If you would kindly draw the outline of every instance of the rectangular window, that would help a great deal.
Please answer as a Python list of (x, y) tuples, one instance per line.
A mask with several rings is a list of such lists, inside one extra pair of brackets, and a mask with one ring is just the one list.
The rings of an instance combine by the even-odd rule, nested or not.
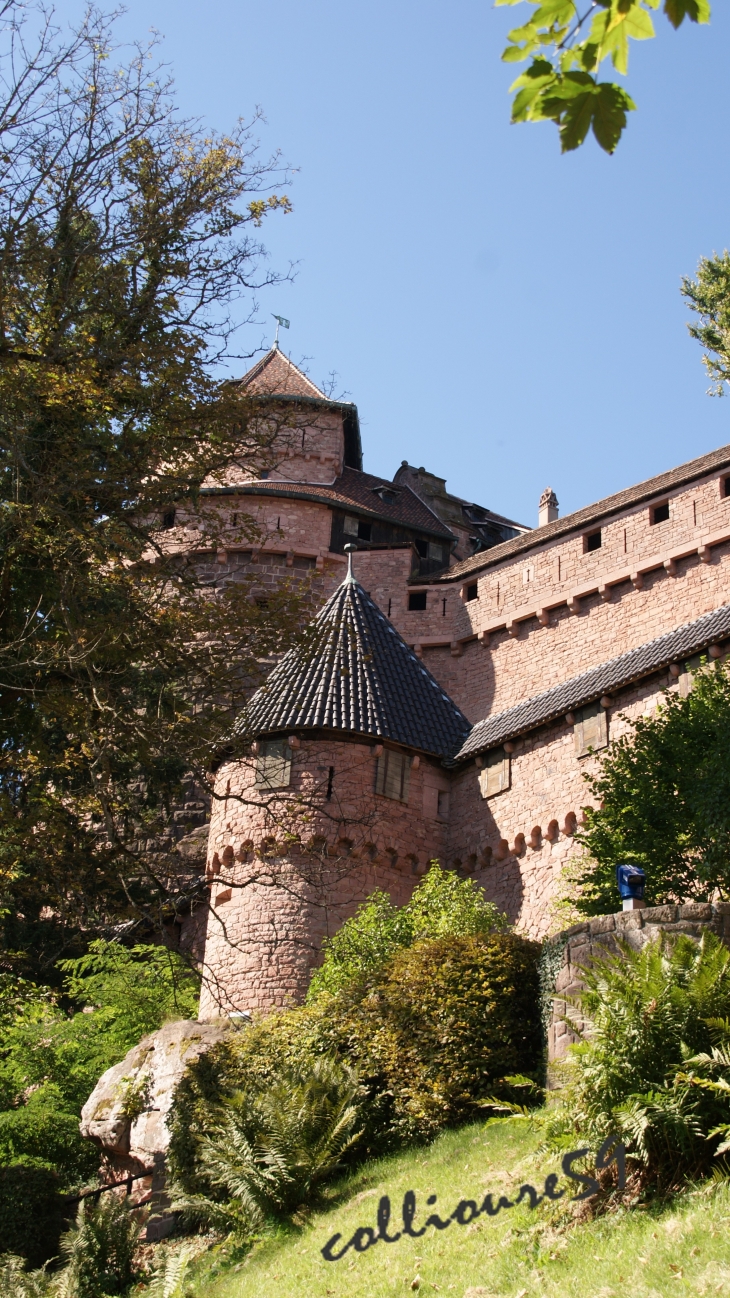
[(366, 541), (371, 541), (372, 533), (372, 524), (369, 522), (365, 522), (361, 520), (358, 523), (357, 535), (359, 539)]
[(721, 492), (722, 496), (726, 497), (730, 496), (730, 477), (726, 477), (722, 480), (721, 487)]
[(389, 749), (385, 749), (383, 753), (377, 760), (375, 792), (382, 796), (404, 802), (408, 801), (410, 762), (408, 756), (404, 753)]
[(599, 549), (602, 545), (602, 535), (600, 530), (598, 530), (584, 536), (584, 552), (591, 552)]
[(478, 600), (478, 583), (475, 582), (467, 586), (466, 591), (466, 597), (467, 601)]
[(345, 535), (357, 537), (358, 533), (359, 520), (355, 517), (346, 515), (344, 519), (343, 530)]
[(162, 524), (163, 528), (168, 530), (173, 528), (175, 526), (176, 516), (176, 511), (172, 509), (164, 512), (162, 518)]
[(427, 606), (427, 592), (411, 592), (408, 597), (408, 611), (425, 611)]
[(271, 789), (289, 787), (291, 780), (291, 771), (292, 753), (284, 739), (262, 741), (256, 764), (255, 785), (256, 789)]
[(604, 748), (608, 745), (608, 731), (606, 710), (601, 707), (600, 702), (596, 701), (577, 711), (575, 715), (574, 733), (575, 753), (578, 758), (588, 755), (590, 749), (596, 750)]
[(651, 510), (651, 524), (654, 525), (664, 521), (668, 521), (670, 515), (669, 512), (669, 502), (668, 501), (653, 507)]
[(479, 775), (479, 783), (482, 798), (489, 798), (510, 788), (511, 778), (511, 765), (509, 755), (505, 753), (504, 748), (500, 747), (487, 753), (485, 757), (485, 764), (482, 768)]
[(441, 563), (444, 559), (444, 550), (443, 545), (430, 542), (428, 544), (428, 558), (432, 561)]

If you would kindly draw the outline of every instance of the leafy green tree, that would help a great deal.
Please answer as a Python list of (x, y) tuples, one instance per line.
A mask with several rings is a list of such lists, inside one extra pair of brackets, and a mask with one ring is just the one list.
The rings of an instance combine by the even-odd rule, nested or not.
[(0, 1165), (41, 1163), (59, 1174), (63, 1183), (71, 1187), (95, 1175), (99, 1152), (78, 1133), (80, 1110), (100, 1075), (143, 1037), (170, 1019), (196, 1017), (199, 980), (176, 953), (161, 946), (128, 947), (96, 940), (85, 957), (65, 962), (64, 998), (6, 975), (0, 989)]
[[(182, 889), (169, 854), (160, 858), (159, 839), (190, 777), (204, 784), (211, 751), (267, 656), (282, 649), (297, 620), (298, 601), (284, 590), (261, 609), (241, 582), (215, 593), (202, 567), (230, 522), (200, 493), (234, 467), (237, 477), (271, 462), (274, 418), (221, 375), (220, 363), (233, 354), (235, 314), (250, 319), (254, 289), (272, 282), (256, 232), (266, 214), (290, 205), (274, 188), (287, 179), (277, 159), (260, 157), (249, 122), (222, 137), (179, 119), (170, 84), (145, 47), (127, 57), (114, 46), (110, 20), (92, 9), (70, 37), (61, 36), (44, 10), (5, 0), (0, 33), (0, 700), (4, 734), (0, 754), (0, 906), (6, 910), (5, 956), (17, 969), (48, 969), (73, 938), (133, 913), (158, 925)], [(235, 536), (253, 538), (257, 530), (243, 517)]]
[[(599, 80), (600, 63), (609, 58), (618, 73), (628, 73), (629, 40), (646, 40), (656, 35), (650, 11), (660, 8), (661, 0), (591, 0), (583, 6), (575, 0), (529, 0), (534, 10), (526, 23), (510, 31), (502, 59), (511, 64), (531, 60), (528, 69), (515, 80), (512, 122), (551, 120), (558, 125), (562, 152), (574, 150), (584, 143), (590, 128), (602, 149), (613, 154), (626, 125), (627, 113), (637, 107), (624, 88), (613, 82)], [(663, 0), (662, 8), (672, 27), (678, 28), (686, 18), (695, 23), (710, 22), (710, 0)], [(496, 0), (496, 4), (518, 4), (522, 0)]]
[(646, 893), (651, 905), (691, 898), (707, 902), (719, 890), (723, 896), (730, 895), (730, 677), (726, 668), (718, 664), (694, 673), (693, 688), (686, 698), (667, 691), (655, 716), (636, 718), (630, 731), (612, 744), (589, 783), (600, 809), (584, 808), (588, 824), (579, 836), (587, 855), (580, 869), (580, 890), (575, 904), (583, 914), (601, 914), (616, 908), (615, 865), (628, 862), (642, 867), (647, 877)]

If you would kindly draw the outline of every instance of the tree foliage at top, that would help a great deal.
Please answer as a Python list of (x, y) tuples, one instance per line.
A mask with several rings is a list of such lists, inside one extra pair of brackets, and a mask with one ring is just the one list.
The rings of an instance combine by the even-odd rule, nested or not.
[(581, 867), (580, 891), (575, 903), (583, 914), (602, 914), (616, 909), (615, 867), (622, 862), (638, 865), (646, 872), (646, 894), (649, 905), (693, 899), (708, 902), (718, 889), (723, 896), (730, 896), (730, 677), (726, 668), (718, 664), (695, 672), (692, 691), (686, 698), (667, 691), (655, 716), (637, 718), (631, 725), (631, 731), (612, 743), (589, 784), (600, 809), (586, 807), (587, 828), (578, 836), (589, 854)]
[[(508, 44), (501, 58), (509, 64), (530, 60), (529, 66), (510, 87), (516, 92), (512, 109), (512, 122), (551, 120), (558, 125), (562, 152), (572, 151), (583, 144), (591, 128), (599, 146), (612, 155), (626, 125), (627, 113), (637, 107), (625, 89), (614, 82), (599, 80), (600, 63), (609, 58), (618, 73), (627, 74), (630, 40), (646, 40), (656, 35), (650, 11), (661, 7), (673, 28), (679, 28), (686, 18), (695, 23), (710, 22), (710, 0), (620, 0), (588, 0), (584, 6), (573, 0), (528, 0), (534, 9), (528, 21), (508, 33)], [(518, 4), (523, 0), (496, 0), (497, 4)]]
[[(154, 923), (174, 886), (148, 846), (164, 826), (189, 772), (203, 780), (212, 747), (264, 658), (284, 647), (298, 604), (285, 589), (259, 608), (243, 582), (212, 595), (199, 561), (214, 552), (227, 519), (200, 492), (233, 466), (238, 476), (258, 471), (272, 453), (272, 422), (215, 368), (231, 353), (236, 315), (253, 319), (255, 290), (272, 281), (256, 231), (266, 213), (289, 206), (277, 189), (286, 178), (277, 158), (261, 159), (249, 122), (222, 137), (178, 117), (169, 83), (153, 60), (154, 48), (134, 48), (128, 58), (112, 42), (111, 20), (92, 9), (68, 38), (61, 35), (47, 11), (7, 0), (0, 5), (0, 700), (4, 735), (0, 753), (0, 904), (7, 912), (5, 945), (18, 966), (33, 959), (50, 965), (73, 929), (100, 930), (121, 916), (146, 914)], [(243, 517), (236, 538), (254, 539), (255, 527)]]
[(730, 382), (730, 254), (726, 249), (722, 254), (700, 260), (695, 279), (683, 278), (682, 293), (694, 312), (700, 317), (701, 324), (689, 326), (690, 335), (698, 341), (705, 350), (703, 361), (711, 381), (710, 394), (720, 396), (725, 395), (725, 384)]

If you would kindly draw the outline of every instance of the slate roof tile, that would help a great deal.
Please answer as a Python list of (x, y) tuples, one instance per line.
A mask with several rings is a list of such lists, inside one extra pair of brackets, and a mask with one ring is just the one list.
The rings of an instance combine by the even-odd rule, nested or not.
[(553, 720), (566, 713), (667, 666), (674, 661), (680, 662), (706, 648), (715, 641), (730, 637), (730, 605), (726, 605), (628, 652), (618, 656), (514, 707), (476, 723), (454, 760), (466, 759)]
[(357, 582), (349, 576), (321, 610), (304, 645), (287, 653), (252, 699), (234, 727), (237, 735), (260, 735), (303, 730), (336, 730), (383, 739), (444, 759), (456, 753), (469, 733), (470, 723)]

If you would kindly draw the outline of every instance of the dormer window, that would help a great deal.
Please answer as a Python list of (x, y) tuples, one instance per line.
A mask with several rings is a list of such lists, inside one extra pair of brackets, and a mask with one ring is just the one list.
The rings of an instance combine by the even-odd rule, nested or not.
[(388, 484), (384, 484), (373, 488), (373, 492), (379, 496), (384, 503), (392, 504), (396, 502), (397, 497), (400, 493), (394, 488)]

